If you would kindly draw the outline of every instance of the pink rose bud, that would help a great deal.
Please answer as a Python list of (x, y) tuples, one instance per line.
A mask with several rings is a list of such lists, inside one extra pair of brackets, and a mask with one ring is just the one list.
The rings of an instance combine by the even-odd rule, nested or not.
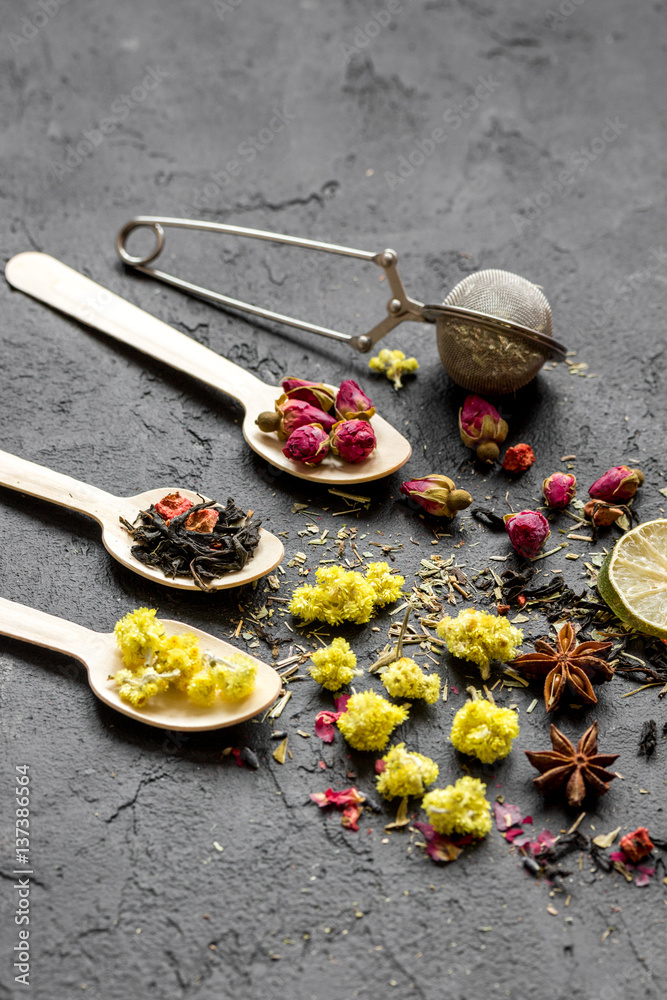
[(335, 391), (323, 384), (290, 377), (282, 379), (281, 384), (284, 392), (289, 398), (302, 400), (327, 412), (332, 409), (335, 397)]
[(576, 479), (574, 475), (560, 472), (556, 472), (543, 481), (543, 494), (546, 502), (549, 507), (557, 509), (563, 509), (571, 502), (576, 493)]
[(459, 428), (462, 441), (468, 447), (476, 450), (477, 456), (480, 460), (489, 464), (493, 463), (499, 456), (499, 446), (505, 439), (508, 432), (508, 426), (494, 407), (479, 396), (470, 395), (465, 398), (463, 406), (459, 412)]
[(427, 478), (403, 482), (400, 488), (400, 492), (415, 501), (429, 513), (436, 516), (454, 517), (457, 511), (467, 508), (473, 501), (472, 496), (465, 490), (457, 489), (454, 482), (446, 476), (434, 474), (430, 474)]
[(299, 427), (290, 434), (282, 453), (293, 460), (312, 466), (319, 465), (327, 455), (329, 448), (329, 436), (319, 422)]
[(335, 406), (336, 412), (341, 420), (361, 419), (368, 420), (374, 415), (376, 411), (369, 397), (365, 394), (354, 380), (349, 379), (342, 382), (336, 397)]
[(277, 431), (282, 437), (286, 438), (299, 427), (314, 423), (320, 423), (328, 433), (336, 422), (336, 417), (326, 413), (322, 410), (306, 401), (291, 398), (284, 393), (276, 402), (274, 411), (263, 411), (254, 422), (265, 432)]
[(512, 545), (517, 553), (526, 558), (534, 558), (542, 548), (550, 532), (547, 520), (540, 512), (526, 510), (518, 513), (504, 515), (505, 526)]
[(363, 461), (370, 456), (376, 446), (376, 440), (374, 432), (369, 422), (363, 418), (336, 422), (332, 432), (331, 445), (333, 452), (346, 461), (356, 463)]
[(638, 469), (631, 469), (626, 466), (618, 466), (610, 469), (591, 486), (588, 491), (591, 498), (612, 502), (623, 502), (633, 497), (644, 481), (644, 474)]

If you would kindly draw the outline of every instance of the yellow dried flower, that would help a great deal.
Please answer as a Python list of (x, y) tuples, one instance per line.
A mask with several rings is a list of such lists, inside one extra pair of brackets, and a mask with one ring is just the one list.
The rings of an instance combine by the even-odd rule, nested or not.
[(357, 750), (383, 750), (393, 729), (408, 718), (410, 706), (395, 706), (373, 691), (369, 690), (354, 694), (348, 700), (346, 709), (337, 722), (338, 727), (349, 744)]
[(158, 655), (158, 670), (176, 670), (180, 673), (177, 685), (180, 689), (185, 691), (191, 678), (202, 669), (202, 659), (198, 636), (193, 633), (188, 632), (178, 635), (171, 635), (165, 639), (163, 646)]
[(378, 606), (383, 606), (397, 600), (400, 595), (404, 582), (404, 577), (391, 573), (387, 562), (376, 562), (368, 564), (366, 571), (366, 580), (370, 583), (374, 593), (374, 603)]
[(455, 713), (450, 737), (455, 748), (463, 753), (474, 756), (484, 763), (491, 763), (508, 755), (512, 747), (512, 742), (519, 734), (519, 726), (517, 716), (514, 711), (496, 706), (488, 701), (479, 699), (467, 702)]
[(489, 614), (471, 608), (461, 611), (455, 618), (445, 617), (439, 622), (436, 630), (439, 637), (444, 639), (448, 649), (454, 656), (474, 662), (480, 667), (481, 676), (485, 681), (490, 675), (490, 662), (495, 659), (506, 662), (516, 656), (516, 651), (523, 641), (523, 632), (509, 623), (505, 618)]
[(312, 665), (309, 669), (310, 676), (325, 688), (332, 691), (337, 691), (344, 685), (350, 682), (354, 676), (359, 676), (364, 672), (356, 669), (357, 659), (348, 642), (344, 639), (339, 637), (334, 639), (330, 645), (318, 650), (311, 655)]
[(196, 705), (200, 707), (208, 707), (212, 705), (217, 694), (216, 681), (210, 669), (204, 669), (195, 674), (188, 682), (186, 690), (188, 698)]
[(254, 691), (256, 685), (257, 667), (256, 660), (241, 651), (227, 657), (212, 657), (208, 655), (204, 655), (204, 662), (208, 664), (221, 695), (229, 700), (238, 701), (246, 697)]
[(377, 783), (377, 790), (383, 797), (390, 799), (395, 797), (420, 796), (424, 794), (426, 785), (430, 784), (437, 779), (439, 771), (438, 765), (430, 758), (416, 752), (406, 751), (404, 743), (399, 743), (390, 749), (388, 753), (382, 758), (384, 769), (378, 776)]
[(165, 639), (164, 627), (156, 618), (156, 610), (143, 607), (127, 614), (115, 624), (114, 633), (124, 662), (127, 667), (134, 671), (141, 669), (151, 663), (155, 658)]
[(443, 789), (436, 789), (427, 793), (423, 798), (422, 806), (427, 813), (430, 823), (439, 834), (468, 834), (482, 839), (491, 829), (490, 803), (485, 799), (486, 785), (478, 779), (466, 776)]
[(382, 675), (382, 682), (389, 694), (396, 697), (420, 698), (431, 704), (435, 703), (438, 699), (440, 688), (440, 677), (436, 675), (428, 675), (422, 669), (412, 658), (403, 657), (392, 663)]
[(294, 591), (289, 606), (290, 613), (306, 622), (317, 620), (336, 625), (346, 620), (360, 624), (368, 622), (375, 607), (384, 605), (396, 599), (404, 580), (401, 576), (388, 578), (388, 567), (386, 563), (369, 563), (365, 577), (359, 572), (345, 570), (337, 565), (318, 568), (316, 572), (316, 585), (302, 585)]
[(370, 358), (369, 363), (369, 368), (374, 371), (384, 373), (388, 379), (392, 381), (396, 390), (402, 388), (402, 375), (412, 373), (418, 370), (419, 366), (417, 359), (413, 357), (407, 358), (403, 352), (399, 350), (384, 349), (380, 350), (378, 355)]

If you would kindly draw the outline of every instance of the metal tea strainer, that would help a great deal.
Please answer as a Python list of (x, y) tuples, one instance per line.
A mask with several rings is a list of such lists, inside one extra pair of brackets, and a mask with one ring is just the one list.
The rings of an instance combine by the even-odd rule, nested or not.
[[(359, 352), (367, 352), (394, 327), (405, 321), (435, 323), (440, 360), (453, 380), (468, 391), (491, 395), (512, 392), (532, 380), (547, 360), (565, 361), (566, 348), (552, 338), (552, 317), (549, 303), (538, 287), (520, 276), (501, 270), (485, 270), (471, 274), (457, 284), (441, 305), (425, 305), (407, 296), (397, 268), (397, 253), (390, 249), (375, 253), (227, 224), (172, 218), (138, 216), (123, 226), (116, 239), (116, 249), (122, 261), (140, 271), (196, 296), (236, 309), (347, 343)], [(352, 335), (313, 324), (247, 303), (197, 285), (149, 266), (163, 251), (166, 227), (199, 230), (247, 237), (346, 256), (375, 263), (385, 271), (392, 295), (386, 306), (387, 316), (366, 334)], [(130, 234), (144, 226), (153, 232), (156, 242), (152, 251), (143, 257), (130, 254), (125, 246)]]

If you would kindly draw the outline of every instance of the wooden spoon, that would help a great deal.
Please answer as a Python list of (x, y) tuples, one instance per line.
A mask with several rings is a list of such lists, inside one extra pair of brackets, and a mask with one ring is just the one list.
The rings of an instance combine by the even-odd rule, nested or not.
[(251, 374), (52, 257), (42, 253), (30, 251), (18, 254), (9, 260), (5, 269), (6, 278), (12, 286), (57, 309), (229, 395), (242, 404), (246, 411), (242, 432), (250, 447), (272, 465), (295, 476), (314, 482), (344, 486), (376, 480), (392, 473), (404, 465), (411, 455), (411, 446), (403, 436), (381, 417), (375, 416), (372, 421), (377, 440), (377, 448), (367, 460), (358, 464), (349, 464), (330, 454), (321, 465), (312, 468), (289, 459), (281, 453), (284, 443), (273, 433), (264, 433), (254, 424), (259, 412), (274, 409), (274, 402), (282, 392), (281, 388), (264, 383)]
[[(253, 657), (257, 665), (256, 689), (242, 701), (234, 702), (218, 698), (210, 708), (197, 707), (181, 691), (171, 690), (152, 698), (145, 709), (136, 709), (120, 698), (117, 685), (109, 678), (124, 666), (113, 633), (99, 633), (69, 621), (0, 597), (0, 633), (69, 655), (81, 661), (86, 667), (90, 686), (99, 699), (112, 708), (134, 719), (159, 728), (178, 731), (206, 731), (237, 724), (253, 717), (272, 704), (280, 692), (282, 681), (279, 674), (267, 664)], [(192, 632), (198, 637), (202, 652), (221, 657), (239, 653), (234, 646), (207, 633), (177, 621), (160, 619), (168, 635)]]
[[(0, 485), (46, 500), (91, 516), (103, 527), (102, 541), (108, 552), (119, 562), (132, 571), (156, 583), (182, 590), (202, 592), (191, 578), (183, 577), (169, 578), (158, 568), (144, 565), (131, 554), (134, 539), (119, 521), (121, 516), (133, 524), (139, 512), (177, 489), (173, 487), (153, 489), (129, 498), (118, 497), (59, 473), (0, 450)], [(231, 571), (214, 579), (209, 585), (216, 590), (237, 587), (265, 576), (281, 562), (284, 552), (282, 542), (273, 534), (260, 528), (260, 541), (253, 556), (242, 570)], [(178, 487), (178, 491), (196, 504), (201, 503), (201, 498), (196, 492)]]

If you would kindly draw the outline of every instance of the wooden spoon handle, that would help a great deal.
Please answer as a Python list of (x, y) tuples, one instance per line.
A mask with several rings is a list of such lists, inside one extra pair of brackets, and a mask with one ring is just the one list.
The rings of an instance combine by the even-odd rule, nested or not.
[(118, 517), (120, 501), (108, 493), (70, 477), (0, 450), (0, 485), (28, 494), (92, 516), (101, 521), (106, 516), (111, 516), (115, 523)]
[(234, 398), (246, 407), (256, 405), (266, 387), (264, 383), (246, 371), (47, 254), (30, 251), (16, 255), (8, 261), (5, 270), (6, 278), (12, 286), (101, 331), (167, 364), (208, 384)]
[(0, 633), (15, 638), (67, 654), (85, 662), (85, 656), (91, 650), (91, 645), (97, 638), (97, 633), (77, 624), (15, 602), (0, 597)]

